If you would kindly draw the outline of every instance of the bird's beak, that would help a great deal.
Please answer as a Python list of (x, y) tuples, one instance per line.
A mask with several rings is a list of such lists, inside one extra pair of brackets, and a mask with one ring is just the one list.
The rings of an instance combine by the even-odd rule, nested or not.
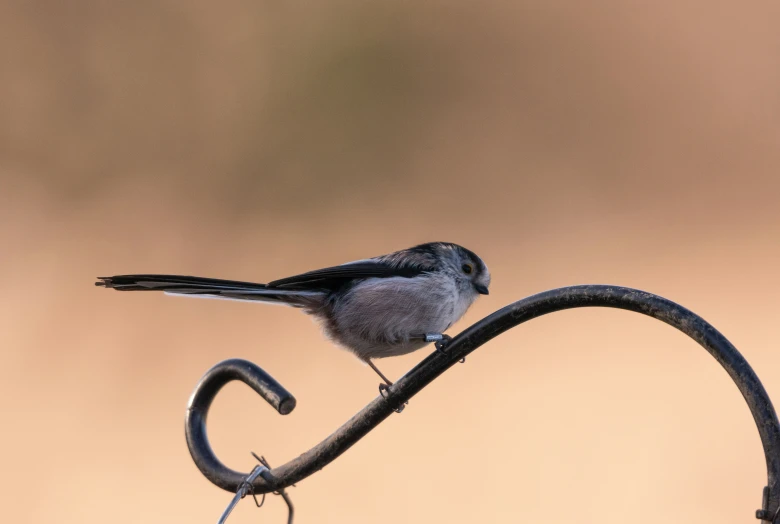
[(475, 284), (474, 287), (476, 291), (480, 294), (485, 295), (489, 295), (489, 292), (488, 287), (482, 284)]

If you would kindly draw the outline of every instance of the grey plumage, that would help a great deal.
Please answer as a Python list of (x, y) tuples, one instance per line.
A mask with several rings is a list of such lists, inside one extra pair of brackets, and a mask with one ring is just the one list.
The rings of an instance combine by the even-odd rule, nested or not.
[(422, 337), (427, 333), (443, 333), (463, 315), (480, 294), (487, 294), (490, 283), (490, 274), (484, 262), (474, 253), (456, 244), (441, 242), (432, 242), (385, 255), (313, 271), (263, 284), (196, 277), (168, 275), (124, 275), (100, 278), (98, 285), (123, 291), (164, 291), (169, 294), (279, 303), (300, 308), (321, 321), (328, 336), (364, 361), (409, 353), (427, 345)]

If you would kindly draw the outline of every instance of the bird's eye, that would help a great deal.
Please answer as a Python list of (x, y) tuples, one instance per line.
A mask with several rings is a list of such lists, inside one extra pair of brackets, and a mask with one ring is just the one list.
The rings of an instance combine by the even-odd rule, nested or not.
[(467, 263), (462, 265), (462, 271), (466, 274), (471, 274), (473, 271), (473, 266), (470, 264)]

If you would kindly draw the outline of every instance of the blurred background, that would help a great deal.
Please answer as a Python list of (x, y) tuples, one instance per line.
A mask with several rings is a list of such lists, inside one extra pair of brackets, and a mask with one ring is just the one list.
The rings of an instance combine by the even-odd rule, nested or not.
[[(491, 295), (480, 299), (451, 333), (524, 296), (569, 284), (606, 283), (637, 287), (677, 301), (712, 322), (743, 352), (776, 402), (780, 402), (780, 355), (777, 342), (780, 245), (780, 5), (776, 2), (499, 2), (180, 2), (11, 1), (0, 2), (0, 370), (2, 521), (28, 523), (214, 523), (232, 496), (202, 478), (184, 446), (183, 419), (188, 396), (203, 372), (220, 360), (238, 356), (257, 362), (296, 395), (299, 407), (282, 418), (241, 383), (227, 386), (212, 408), (209, 429), (216, 452), (230, 467), (249, 472), (253, 450), (279, 466), (319, 442), (377, 395), (378, 380), (371, 370), (323, 339), (315, 323), (295, 310), (235, 302), (175, 299), (155, 294), (121, 294), (93, 287), (94, 277), (122, 273), (163, 272), (263, 281), (436, 240), (459, 242), (483, 256), (494, 275)], [(722, 368), (694, 342), (662, 323), (620, 310), (576, 310), (544, 317), (504, 334), (453, 368), (331, 465), (290, 490), (299, 522), (355, 522), (753, 522), (766, 478), (761, 442), (744, 401)], [(260, 511), (245, 499), (228, 522), (285, 522), (284, 503), (272, 496)], [(398, 378), (426, 355), (428, 351), (380, 362), (384, 373)]]

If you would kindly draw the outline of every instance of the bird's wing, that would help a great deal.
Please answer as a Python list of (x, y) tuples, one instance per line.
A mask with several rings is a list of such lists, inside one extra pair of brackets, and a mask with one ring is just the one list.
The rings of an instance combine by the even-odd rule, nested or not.
[(332, 290), (337, 289), (351, 279), (402, 277), (410, 278), (427, 271), (432, 271), (434, 268), (414, 267), (402, 267), (377, 259), (367, 259), (348, 263), (337, 266), (320, 269), (273, 281), (267, 284), (268, 288), (272, 288), (296, 290), (327, 289)]

